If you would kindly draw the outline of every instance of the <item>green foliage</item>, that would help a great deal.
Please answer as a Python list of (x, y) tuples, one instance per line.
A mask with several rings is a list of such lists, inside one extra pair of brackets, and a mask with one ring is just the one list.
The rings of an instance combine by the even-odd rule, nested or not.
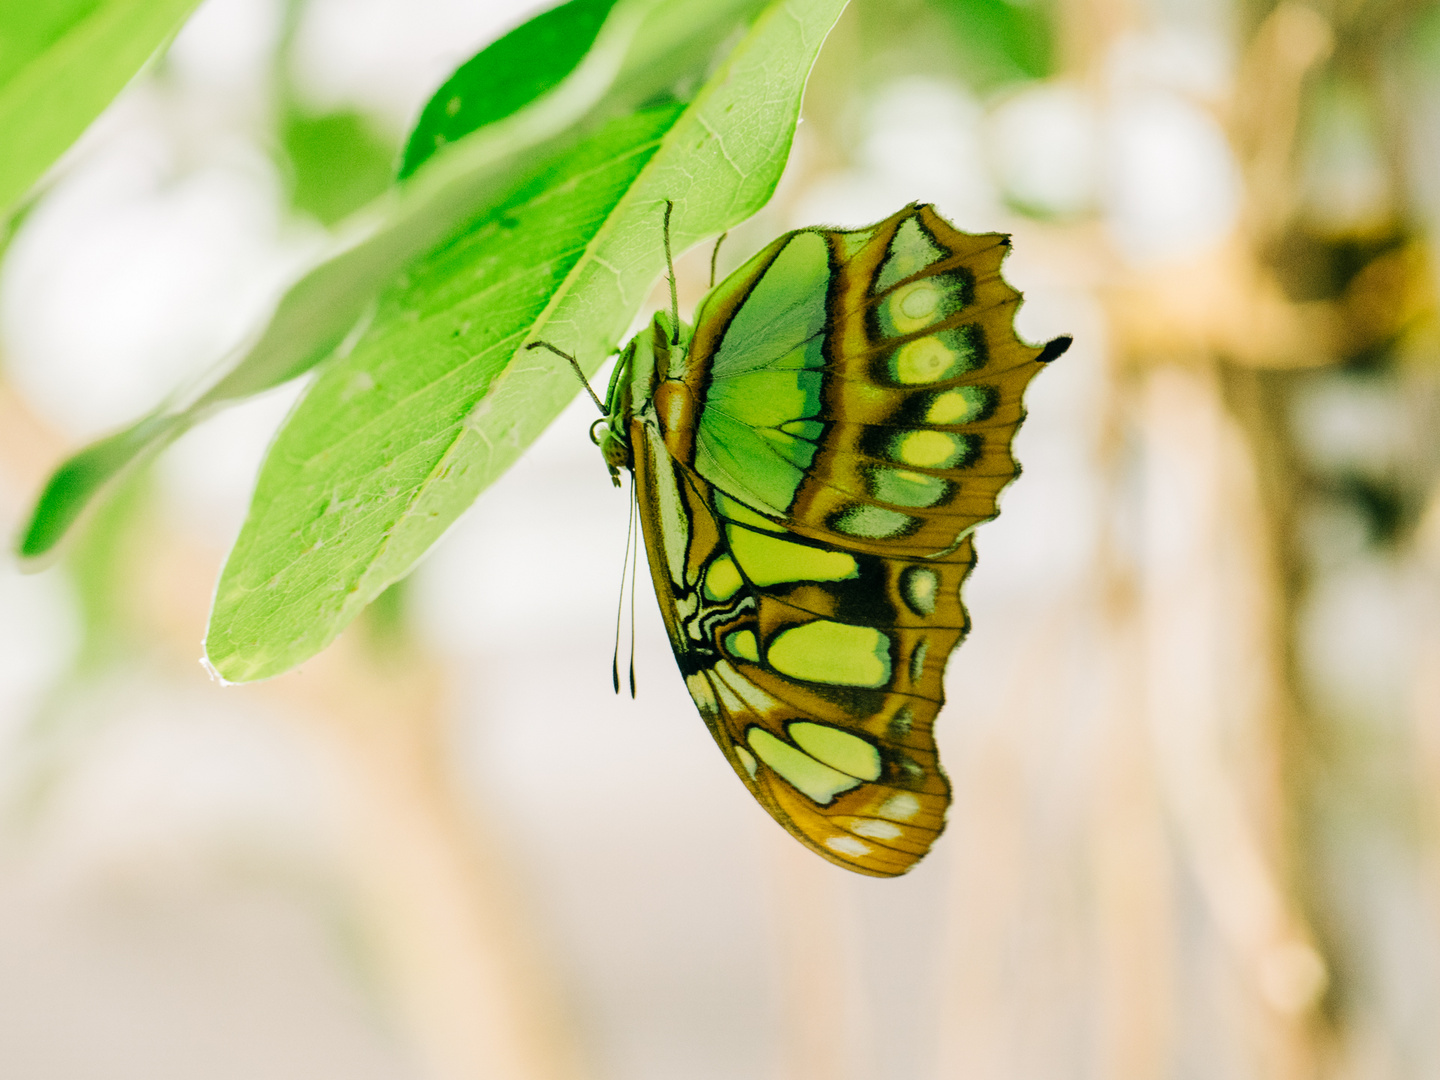
[(34, 3), (10, 2), (0, 7), (0, 147), (0, 218), (8, 217), (19, 200), (182, 23), (199, 0), (46, 0)]
[(113, 498), (98, 506), (92, 520), (67, 554), (63, 564), (71, 581), (84, 633), (73, 665), (76, 674), (99, 671), (134, 648), (136, 640), (134, 604), (134, 570), (137, 555), (143, 549), (145, 528), (153, 506), (151, 476), (148, 471), (131, 474), (118, 488)]
[(577, 65), (593, 45), (616, 0), (571, 0), (526, 22), (486, 48), (460, 67), (433, 96), (421, 115), (405, 147), (398, 177), (407, 178), (442, 146), (509, 115), (559, 84)]
[[(132, 427), (82, 450), (58, 469), (40, 497), (19, 549), (27, 559), (47, 558), (89, 506), (181, 433), (216, 409), (285, 382), (334, 357), (280, 433), (265, 463), (249, 517), (222, 576), (206, 644), (222, 676), (238, 681), (278, 674), (316, 652), (413, 563), (488, 483), (506, 468), (578, 390), (572, 371), (555, 357), (521, 349), (539, 337), (571, 352), (592, 372), (615, 346), (663, 265), (660, 225), (663, 203), (674, 200), (673, 237), (680, 248), (731, 227), (760, 208), (773, 191), (786, 160), (809, 67), (846, 0), (577, 0), (510, 34), (460, 70), (426, 109), (406, 163), (407, 178), (348, 221), (332, 252), (289, 288), (261, 333), (220, 368), (206, 387), (166, 403)], [(296, 165), (298, 201), (310, 163), (335, 161), (335, 143), (363, 144), (343, 120), (293, 125), (285, 139)], [(545, 42), (568, 26), (588, 48), (547, 48)], [(315, 211), (332, 219), (347, 209), (338, 197)], [(538, 70), (515, 76), (527, 56)]]
[(7, 83), (28, 63), (58, 43), (66, 33), (93, 13), (100, 4), (100, 0), (53, 0), (43, 4), (13, 4), (6, 9), (0, 22), (0, 85)]
[(350, 110), (313, 115), (291, 109), (281, 120), (281, 139), (289, 161), (293, 184), (290, 201), (295, 208), (311, 215), (330, 227), (381, 194), (390, 184), (394, 153), (391, 145), (376, 132), (365, 116)]
[(68, 459), (50, 476), (38, 499), (29, 524), (20, 537), (17, 552), (24, 560), (40, 560), (52, 555), (60, 541), (90, 507), (93, 495), (131, 472), (184, 430), (184, 423), (173, 416), (151, 415), (128, 429), (93, 443)]
[[(449, 459), (471, 433), (472, 413), (584, 253), (590, 240), (653, 154), (679, 110), (673, 107), (616, 120), (554, 167), (546, 169), (462, 238), (427, 257), (386, 294), (368, 331), (350, 356), (327, 368), (284, 427), (262, 471), (250, 515), (222, 578), (207, 649), (222, 676), (237, 681), (274, 673), (320, 648), (398, 573), (385, 572), (408, 531), (430, 532), (411, 506), (429, 492), (443, 503), (474, 498), (473, 465)], [(370, 588), (371, 566), (378, 562), (386, 580)], [(442, 511), (425, 509), (432, 522)]]
[(1047, 5), (1037, 2), (1016, 2), (1012, 0), (928, 0), (936, 9), (943, 13), (953, 29), (956, 44), (964, 60), (960, 69), (967, 81), (981, 89), (1016, 81), (1046, 77), (1052, 71), (1050, 14)]
[(207, 387), (164, 403), (132, 427), (80, 451), (57, 470), (37, 502), (19, 543), (20, 554), (35, 566), (48, 559), (91, 502), (214, 410), (281, 384), (308, 371), (340, 347), (373, 306), (376, 296), (406, 265), (459, 231), (481, 211), (506, 197), (538, 161), (552, 160), (611, 117), (627, 114), (668, 87), (702, 76), (712, 61), (716, 43), (726, 40), (766, 6), (759, 0), (621, 0), (590, 51), (561, 83), (514, 113), (445, 148), (399, 187), (390, 190), (348, 224), (329, 254), (289, 288), (258, 338), (221, 363)]
[[(768, 199), (784, 167), (807, 73), (844, 0), (789, 0), (768, 5), (690, 102), (658, 105), (615, 116), (580, 142), (556, 150), (472, 218), (465, 232), (427, 254), (389, 288), (367, 330), (349, 354), (327, 367), (280, 433), (263, 469), (249, 516), (221, 578), (207, 641), (208, 658), (223, 677), (239, 682), (281, 673), (322, 648), (386, 586), (403, 576), (484, 487), (504, 470), (578, 391), (573, 374), (559, 358), (521, 349), (540, 337), (576, 355), (591, 372), (614, 346), (663, 266), (660, 223), (664, 200), (674, 200), (673, 235), (681, 248), (747, 218)], [(678, 30), (681, 4), (656, 9)]]

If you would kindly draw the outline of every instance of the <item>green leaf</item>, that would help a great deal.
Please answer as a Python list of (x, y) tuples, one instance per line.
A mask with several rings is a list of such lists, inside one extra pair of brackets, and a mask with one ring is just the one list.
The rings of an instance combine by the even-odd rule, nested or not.
[(44, 565), (91, 505), (130, 471), (215, 410), (304, 374), (344, 344), (382, 289), (405, 266), (453, 234), (478, 212), (504, 197), (535, 164), (564, 152), (607, 118), (627, 113), (671, 86), (703, 75), (719, 42), (744, 25), (763, 4), (758, 0), (619, 0), (587, 56), (559, 84), (524, 107), (445, 147), (407, 180), (346, 222), (328, 255), (288, 289), (260, 333), (225, 359), (200, 387), (181, 392), (130, 428), (83, 450), (60, 466), (40, 496), (16, 548), (31, 570)]
[(616, 0), (573, 0), (535, 17), (495, 42), (457, 69), (426, 105), (407, 143), (398, 172), (401, 179), (409, 176), (441, 147), (512, 113), (558, 85), (578, 64), (593, 45)]
[(90, 505), (93, 494), (127, 476), (185, 430), (187, 425), (179, 417), (152, 414), (130, 428), (98, 441), (66, 460), (49, 478), (38, 499), (30, 520), (17, 545), (17, 554), (24, 560), (38, 560), (53, 554), (60, 540), (73, 526)]
[(575, 354), (592, 373), (618, 340), (664, 266), (660, 227), (664, 202), (673, 199), (672, 235), (680, 248), (728, 228), (760, 209), (773, 191), (786, 160), (809, 67), (845, 0), (788, 0), (769, 5), (688, 107), (661, 106), (616, 120), (525, 182), (458, 239), (424, 260), (387, 294), (368, 330), (349, 355), (327, 367), (283, 428), (263, 467), (251, 512), (221, 577), (205, 647), (213, 668), (228, 681), (247, 681), (282, 673), (326, 646), (385, 586), (403, 576), (488, 483), (501, 473), (577, 393), (576, 378), (561, 359), (521, 347), (541, 338)]
[(132, 474), (98, 513), (79, 543), (70, 548), (65, 561), (81, 629), (79, 645), (73, 660), (73, 673), (77, 675), (102, 671), (107, 665), (126, 656), (144, 637), (136, 623), (133, 580), (137, 560), (147, 548), (146, 528), (154, 508), (152, 474), (144, 471)]
[(383, 192), (390, 185), (394, 146), (378, 135), (369, 121), (360, 113), (348, 110), (312, 115), (291, 107), (281, 118), (281, 141), (290, 163), (292, 183), (291, 202), (294, 207), (317, 218), (323, 225), (332, 226)]
[(186, 19), (199, 0), (44, 0), (28, 3), (15, 0), (0, 10), (0, 147), (0, 218), (8, 217), (14, 206)]
[(966, 80), (980, 90), (1012, 82), (1047, 77), (1052, 71), (1053, 5), (1038, 0), (929, 0), (945, 15), (952, 26), (956, 43), (964, 59), (960, 70)]

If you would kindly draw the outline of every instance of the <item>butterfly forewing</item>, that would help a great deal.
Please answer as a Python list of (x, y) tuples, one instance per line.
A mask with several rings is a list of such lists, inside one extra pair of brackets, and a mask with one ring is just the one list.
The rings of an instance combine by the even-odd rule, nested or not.
[(692, 696), (725, 755), (761, 803), (793, 834), (826, 858), (858, 872), (887, 876), (903, 873), (923, 856), (942, 828), (950, 793), (932, 737), (946, 661), (968, 626), (959, 591), (974, 561), (970, 533), (995, 514), (998, 493), (1018, 472), (1009, 446), (1023, 414), (1021, 397), (1043, 351), (1020, 342), (1010, 325), (1020, 296), (999, 277), (1007, 239), (958, 233), (926, 206), (912, 206), (865, 231), (802, 229), (779, 238), (722, 283), (702, 304), (683, 369), (672, 372), (658, 359), (630, 428), (647, 551), (671, 642)]

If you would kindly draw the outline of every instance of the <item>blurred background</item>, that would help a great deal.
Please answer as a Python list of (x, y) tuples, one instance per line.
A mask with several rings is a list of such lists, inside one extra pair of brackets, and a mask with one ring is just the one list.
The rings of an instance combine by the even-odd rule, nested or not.
[[(932, 201), (962, 229), (1014, 233), (1007, 275), (1027, 296), (1017, 324), (1029, 341), (1072, 332), (1076, 346), (1034, 382), (1003, 516), (979, 530), (970, 640), (952, 657), (938, 735), (956, 794), (946, 835), (916, 872), (894, 882), (859, 878), (813, 857), (776, 827), (729, 772), (683, 690), (647, 583), (637, 593), (639, 701), (615, 698), (608, 684), (628, 501), (609, 486), (579, 400), (422, 563), (323, 656), (272, 683), (221, 689), (197, 663), (210, 594), (267, 441), (299, 392), (290, 386), (226, 413), (186, 436), (112, 501), (60, 566), (31, 577), (0, 565), (0, 1075), (31, 1080), (667, 1080), (1440, 1078), (1440, 361), (1434, 267), (1440, 218), (1440, 8), (1417, 0), (1134, 0), (854, 0), (820, 55), (788, 172), (771, 206), (726, 242), (722, 271), (789, 227), (878, 221), (909, 200)], [(385, 187), (408, 124), (454, 66), (535, 9), (509, 0), (207, 0), (177, 39), (68, 154), (8, 242), (0, 269), (0, 525), (13, 534), (47, 471), (71, 448), (134, 417), (215, 361), (344, 216)], [(681, 260), (682, 308), (703, 293), (709, 249)]]

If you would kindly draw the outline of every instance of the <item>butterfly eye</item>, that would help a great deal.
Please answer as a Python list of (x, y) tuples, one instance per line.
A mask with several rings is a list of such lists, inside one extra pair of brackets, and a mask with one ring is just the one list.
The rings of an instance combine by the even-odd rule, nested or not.
[(590, 432), (591, 441), (601, 449), (602, 457), (611, 470), (613, 478), (617, 469), (631, 467), (632, 461), (631, 449), (628, 441), (609, 427), (608, 421), (602, 418), (591, 425)]

